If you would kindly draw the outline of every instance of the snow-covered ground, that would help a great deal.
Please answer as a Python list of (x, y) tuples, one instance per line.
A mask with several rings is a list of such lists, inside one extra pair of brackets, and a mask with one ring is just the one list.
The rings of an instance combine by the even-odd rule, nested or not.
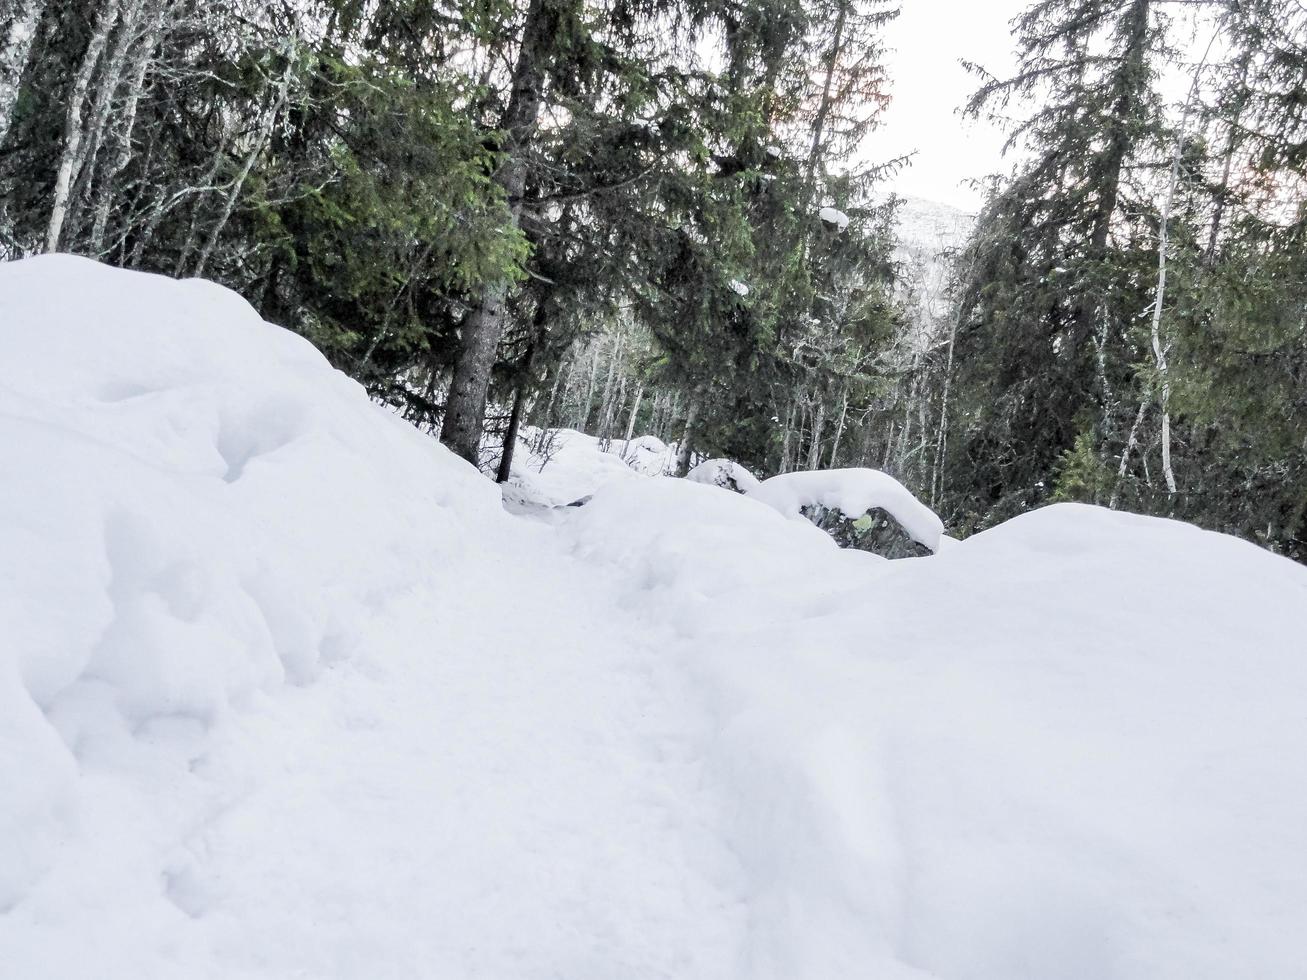
[(492, 483), (369, 401), (301, 339), (261, 322), (241, 300), (212, 285), (122, 273), (63, 256), (0, 266), (0, 635), (0, 975), (27, 978), (833, 978), (1307, 978), (1300, 937), (1307, 920), (1307, 570), (1241, 542), (1175, 523), (1068, 505), (1037, 511), (924, 559), (890, 562), (835, 547), (823, 533), (760, 502), (710, 485), (660, 477), (666, 446), (634, 468), (576, 433), (529, 489), (558, 504), (594, 494), (548, 523), (507, 514)]

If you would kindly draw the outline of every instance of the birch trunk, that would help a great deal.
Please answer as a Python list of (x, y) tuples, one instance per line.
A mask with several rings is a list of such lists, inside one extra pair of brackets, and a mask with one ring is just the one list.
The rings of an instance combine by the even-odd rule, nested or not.
[(46, 236), (45, 252), (57, 251), (67, 215), (72, 183), (84, 160), (82, 147), (84, 135), (82, 115), (91, 78), (99, 61), (118, 16), (119, 0), (105, 0), (96, 19), (91, 38), (69, 95), (64, 126), (64, 144), (56, 173), (52, 208)]
[(588, 425), (597, 378), (598, 367), (601, 355), (602, 340), (596, 340), (592, 358), (588, 384), (584, 401), (578, 408), (574, 429), (584, 432)]
[(113, 44), (107, 47), (87, 122), (83, 157), (84, 163), (75, 175), (70, 200), (83, 201), (94, 184), (100, 148), (104, 142), (111, 112), (120, 87), (148, 0), (120, 0), (120, 14)]
[(955, 315), (950, 320), (950, 335), (947, 350), (945, 372), (941, 396), (940, 420), (937, 432), (935, 457), (933, 463), (930, 505), (935, 508), (942, 490), (943, 469), (946, 458), (948, 411), (954, 353), (959, 316)]
[(830, 457), (829, 468), (836, 468), (836, 459), (838, 452), (841, 439), (845, 428), (848, 404), (848, 392), (846, 383), (843, 393), (841, 410)]
[(812, 436), (808, 452), (807, 469), (816, 470), (820, 467), (821, 447), (821, 439), (825, 421), (825, 405), (819, 398), (814, 406)]
[(625, 435), (625, 442), (628, 446), (634, 435), (634, 430), (644, 394), (645, 387), (643, 382), (639, 382), (636, 391), (629, 417)]
[(109, 216), (116, 193), (116, 181), (132, 159), (132, 137), (137, 113), (146, 77), (153, 62), (153, 54), (161, 39), (169, 5), (159, 1), (138, 43), (117, 142), (114, 153), (102, 177), (93, 220), (89, 251), (94, 255), (100, 255), (104, 248), (103, 244)]
[(597, 434), (602, 441), (609, 438), (613, 418), (614, 406), (614, 397), (617, 392), (617, 387), (623, 342), (623, 336), (619, 333), (615, 340), (613, 353), (610, 360), (609, 367), (600, 403), (599, 414), (597, 421)]
[(1194, 73), (1175, 140), (1167, 189), (1159, 221), (1158, 256), (1158, 274), (1151, 320), (1151, 343), (1160, 383), (1161, 435), (1161, 451), (1163, 474), (1169, 496), (1178, 492), (1171, 457), (1171, 429), (1169, 413), (1171, 386), (1166, 345), (1162, 336), (1161, 322), (1167, 284), (1169, 239), (1169, 222), (1179, 181), (1179, 174), (1185, 136), (1202, 73), (1213, 45), (1220, 32), (1219, 26)]

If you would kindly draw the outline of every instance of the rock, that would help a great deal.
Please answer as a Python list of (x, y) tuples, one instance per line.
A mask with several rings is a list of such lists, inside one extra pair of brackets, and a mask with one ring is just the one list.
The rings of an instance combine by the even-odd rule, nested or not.
[(944, 531), (942, 520), (897, 480), (883, 472), (866, 468), (844, 468), (831, 470), (795, 471), (770, 478), (750, 493), (751, 497), (776, 509), (791, 519), (806, 520), (831, 534), (841, 547), (863, 550), (892, 558), (924, 556), (935, 553)]
[(929, 548), (913, 539), (896, 519), (887, 511), (879, 507), (871, 508), (854, 519), (837, 508), (814, 504), (802, 507), (801, 514), (818, 527), (830, 534), (840, 547), (866, 551), (890, 559), (930, 556), (933, 552)]

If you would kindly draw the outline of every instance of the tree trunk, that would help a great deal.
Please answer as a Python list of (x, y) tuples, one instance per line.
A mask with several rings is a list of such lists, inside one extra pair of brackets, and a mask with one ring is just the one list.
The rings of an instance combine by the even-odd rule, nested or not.
[(1158, 252), (1158, 274), (1151, 320), (1151, 345), (1160, 382), (1161, 436), (1161, 452), (1163, 472), (1169, 496), (1178, 492), (1171, 457), (1171, 429), (1169, 411), (1171, 387), (1166, 345), (1161, 334), (1161, 322), (1167, 284), (1169, 237), (1169, 222), (1179, 181), (1179, 173), (1187, 124), (1196, 98), (1201, 75), (1212, 47), (1218, 35), (1214, 34), (1201, 61), (1194, 72), (1174, 146), (1167, 188), (1159, 221)]
[[(619, 333), (615, 339), (614, 346), (600, 404), (597, 422), (597, 435), (602, 442), (610, 438), (614, 409), (614, 398), (616, 393), (624, 337)], [(623, 384), (625, 376), (621, 376)]]
[(64, 144), (56, 173), (51, 214), (46, 235), (45, 252), (57, 251), (67, 215), (73, 179), (83, 164), (83, 137), (82, 114), (91, 78), (99, 61), (118, 16), (119, 0), (105, 0), (96, 20), (91, 37), (69, 95), (64, 126)]
[(838, 423), (832, 447), (829, 464), (830, 468), (836, 468), (836, 459), (838, 452), (840, 443), (845, 427), (848, 404), (848, 388), (846, 383), (844, 387), (842, 398), (842, 405)]
[(644, 384), (642, 381), (638, 383), (632, 407), (630, 411), (625, 437), (625, 442), (627, 446), (633, 438), (634, 430), (644, 394), (645, 390)]
[(936, 448), (931, 485), (930, 506), (935, 509), (942, 491), (942, 484), (947, 442), (947, 424), (953, 362), (959, 315), (954, 315), (950, 321), (950, 335), (947, 350), (944, 381), (942, 386), (940, 416), (936, 442)]
[(825, 422), (825, 406), (819, 395), (814, 406), (812, 436), (809, 448), (807, 466), (808, 470), (816, 470), (820, 467), (821, 447), (821, 439)]
[(588, 382), (584, 402), (579, 406), (574, 427), (579, 431), (585, 432), (588, 427), (597, 379), (598, 368), (602, 352), (602, 336), (595, 341)]
[[(462, 324), (462, 348), (454, 370), (441, 431), (441, 442), (475, 466), (479, 460), (479, 446), (484, 423), (485, 404), (494, 360), (505, 324), (509, 282), (500, 280), (485, 286)], [(545, 71), (554, 39), (554, 13), (544, 0), (531, 0), (527, 11), (509, 99), (500, 127), (505, 135), (502, 150), (506, 156), (495, 176), (508, 201), (512, 229), (520, 228), (522, 204), (528, 173), (527, 150), (533, 140), (542, 100)]]
[(152, 63), (154, 50), (162, 35), (169, 5), (160, 1), (155, 6), (152, 18), (138, 43), (127, 95), (127, 100), (114, 153), (101, 179), (92, 227), (89, 250), (93, 256), (102, 253), (108, 219), (116, 192), (115, 182), (132, 158), (132, 134), (146, 76)]
[[(1099, 262), (1105, 257), (1109, 235), (1116, 215), (1125, 163), (1131, 147), (1132, 129), (1131, 118), (1142, 93), (1141, 85), (1146, 77), (1146, 59), (1151, 0), (1132, 0), (1126, 16), (1125, 47), (1113, 81), (1116, 97), (1108, 127), (1106, 146), (1099, 169), (1098, 203), (1089, 243), (1089, 257), (1092, 262)], [(1078, 316), (1077, 346), (1091, 335), (1096, 314), (1101, 307), (1101, 300), (1082, 301)]]
[(812, 202), (811, 198), (815, 190), (815, 178), (821, 155), (825, 125), (832, 105), (831, 90), (843, 43), (843, 36), (848, 14), (848, 3), (840, 2), (833, 31), (833, 38), (824, 73), (823, 89), (812, 126), (812, 138), (806, 168), (803, 204), (804, 218)]
[(697, 393), (690, 401), (684, 428), (676, 459), (676, 476), (684, 477), (689, 473), (692, 448), (699, 408), (699, 398)]
[(535, 351), (535, 341), (534, 336), (528, 344), (521, 367), (521, 376), (515, 388), (513, 403), (501, 453), (501, 458), (495, 482), (506, 483), (511, 475), (511, 468), (523, 411), (527, 390), (530, 385), (530, 373)]

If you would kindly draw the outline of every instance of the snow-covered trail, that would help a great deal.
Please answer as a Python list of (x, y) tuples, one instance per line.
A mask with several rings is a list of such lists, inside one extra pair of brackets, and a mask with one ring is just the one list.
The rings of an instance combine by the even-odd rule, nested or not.
[[(453, 574), (459, 584), (421, 583), (374, 612), (358, 650), (312, 684), (267, 698), (187, 762), (184, 788), (171, 781), (145, 788), (146, 797), (105, 799), (91, 819), (104, 828), (149, 819), (154, 852), (121, 853), (116, 832), (79, 841), (37, 893), (0, 923), (0, 946), (44, 959), (54, 975), (116, 977), (662, 977), (735, 975), (743, 912), (735, 860), (720, 837), (723, 801), (703, 772), (711, 718), (668, 648), (675, 640), (622, 609), (608, 574), (566, 555), (555, 530), (522, 518), (504, 530), (514, 538), (513, 561), (472, 563)], [(83, 895), (75, 923), (48, 919), (72, 892)], [(121, 961), (122, 931), (134, 933), (137, 959)], [(60, 946), (56, 937), (73, 924), (86, 946)]]

